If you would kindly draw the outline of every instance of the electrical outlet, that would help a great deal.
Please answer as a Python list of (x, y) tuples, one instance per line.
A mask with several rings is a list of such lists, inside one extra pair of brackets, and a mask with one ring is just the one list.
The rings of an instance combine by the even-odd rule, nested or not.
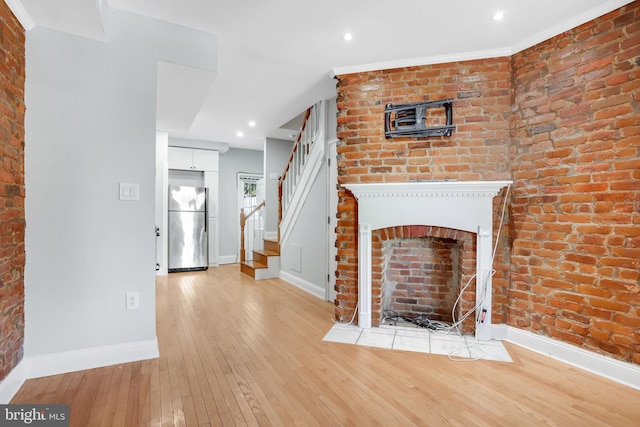
[(127, 292), (126, 297), (126, 304), (127, 310), (130, 310), (139, 309), (139, 292)]

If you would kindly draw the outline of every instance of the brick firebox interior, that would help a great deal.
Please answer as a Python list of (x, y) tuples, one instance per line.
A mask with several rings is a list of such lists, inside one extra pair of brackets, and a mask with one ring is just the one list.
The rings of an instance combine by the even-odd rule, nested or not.
[[(475, 286), (465, 286), (475, 273), (476, 245), (474, 234), (466, 231), (428, 226), (405, 226), (380, 229), (372, 233), (372, 264), (379, 269), (372, 284), (374, 289), (373, 294), (381, 296), (373, 301), (373, 311), (372, 325), (379, 325), (377, 320), (383, 317), (385, 309), (390, 310), (405, 318), (418, 318), (423, 315), (430, 320), (451, 322), (458, 319), (476, 305)], [(461, 324), (461, 332), (470, 334), (475, 332), (473, 316)], [(462, 291), (460, 301), (455, 300)], [(455, 320), (452, 313), (455, 308)]]
[[(493, 322), (506, 324), (627, 362), (640, 363), (640, 4), (638, 1), (509, 57), (505, 57), (368, 72), (338, 76), (338, 154), (339, 191), (336, 319), (349, 321), (357, 304), (357, 202), (343, 184), (444, 179), (469, 180), (514, 180), (509, 198), (506, 229), (498, 239), (499, 247), (494, 261), (493, 296)], [(453, 98), (455, 132), (449, 137), (384, 139), (384, 105), (396, 104)], [(494, 211), (498, 211), (506, 192), (502, 191), (494, 201)]]

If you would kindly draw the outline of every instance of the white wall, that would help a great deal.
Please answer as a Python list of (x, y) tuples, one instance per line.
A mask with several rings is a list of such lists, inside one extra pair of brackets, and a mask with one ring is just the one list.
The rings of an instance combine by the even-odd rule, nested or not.
[[(157, 61), (161, 60), (214, 70), (217, 66), (217, 36), (188, 29), (105, 7), (106, 31), (109, 41), (104, 43), (37, 27), (26, 33), (26, 134), (25, 139), (26, 195), (25, 356), (29, 357), (155, 339), (155, 256), (156, 80)], [(139, 201), (120, 201), (117, 196), (119, 182), (139, 183)], [(141, 309), (127, 311), (124, 306), (127, 291), (139, 291)]]
[(219, 254), (218, 259), (221, 264), (238, 262), (239, 224), (239, 212), (237, 204), (237, 174), (241, 172), (261, 175), (263, 171), (263, 151), (236, 149), (230, 149), (226, 152), (220, 154), (219, 164), (220, 170), (219, 201), (220, 210), (219, 215)]
[(326, 160), (317, 175), (306, 199), (299, 216), (284, 247), (281, 247), (281, 273), (285, 273), (285, 278), (290, 281), (295, 277), (294, 283), (299, 279), (303, 283), (302, 287), (314, 294), (324, 298), (327, 281), (327, 243), (328, 239), (327, 208), (327, 171)]

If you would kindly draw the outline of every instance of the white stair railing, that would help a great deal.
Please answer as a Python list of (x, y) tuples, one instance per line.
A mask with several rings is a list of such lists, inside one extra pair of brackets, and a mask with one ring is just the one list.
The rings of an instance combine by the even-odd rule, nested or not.
[(265, 202), (263, 201), (249, 213), (245, 215), (244, 208), (241, 209), (240, 216), (241, 237), (240, 262), (251, 261), (253, 260), (253, 250), (260, 250), (264, 248), (264, 212)]
[[(299, 183), (306, 163), (310, 155), (312, 146), (318, 139), (322, 131), (323, 120), (321, 107), (324, 103), (317, 103), (306, 111), (305, 117), (302, 125), (292, 149), (289, 159), (279, 180), (279, 196), (278, 223), (280, 224), (285, 213), (289, 207), (295, 190)], [(280, 241), (280, 231), (277, 239)]]

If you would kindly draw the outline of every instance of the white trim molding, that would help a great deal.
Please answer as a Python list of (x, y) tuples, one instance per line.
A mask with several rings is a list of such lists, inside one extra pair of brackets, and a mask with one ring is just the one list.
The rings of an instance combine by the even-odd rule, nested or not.
[(224, 256), (219, 256), (218, 259), (218, 265), (229, 264), (233, 264), (238, 263), (238, 259), (237, 255), (226, 255)]
[(22, 4), (22, 2), (18, 0), (5, 0), (5, 2), (19, 22), (22, 26), (25, 31), (31, 30), (35, 27), (35, 23), (31, 18)]
[(325, 299), (325, 289), (312, 283), (284, 271), (280, 271), (279, 276), (280, 279), (306, 292), (323, 300)]
[(510, 57), (513, 53), (509, 47), (503, 47), (495, 49), (479, 51), (465, 52), (436, 56), (413, 58), (351, 66), (340, 67), (332, 69), (330, 73), (331, 78), (338, 76), (358, 73), (407, 67), (449, 63), (500, 57)]
[(26, 380), (27, 379), (26, 368), (26, 364), (24, 359), (18, 363), (0, 383), (0, 404), (8, 404), (15, 395)]
[(8, 403), (26, 380), (60, 374), (126, 363), (158, 358), (159, 352), (157, 339), (107, 346), (83, 349), (65, 352), (26, 357), (14, 368), (0, 384), (0, 404)]
[(586, 350), (582, 348), (547, 337), (506, 325), (493, 325), (493, 334), (495, 339), (507, 341), (535, 352), (619, 383), (640, 391), (640, 366), (624, 362)]
[(65, 352), (28, 357), (28, 378), (35, 378), (113, 365), (151, 359), (159, 357), (158, 343), (156, 339), (123, 344), (83, 349)]
[(575, 16), (570, 19), (550, 28), (548, 28), (543, 31), (533, 35), (511, 46), (510, 50), (514, 54), (543, 42), (556, 36), (600, 17), (608, 13), (618, 9), (634, 1), (635, 0), (610, 0), (602, 3), (595, 7)]

